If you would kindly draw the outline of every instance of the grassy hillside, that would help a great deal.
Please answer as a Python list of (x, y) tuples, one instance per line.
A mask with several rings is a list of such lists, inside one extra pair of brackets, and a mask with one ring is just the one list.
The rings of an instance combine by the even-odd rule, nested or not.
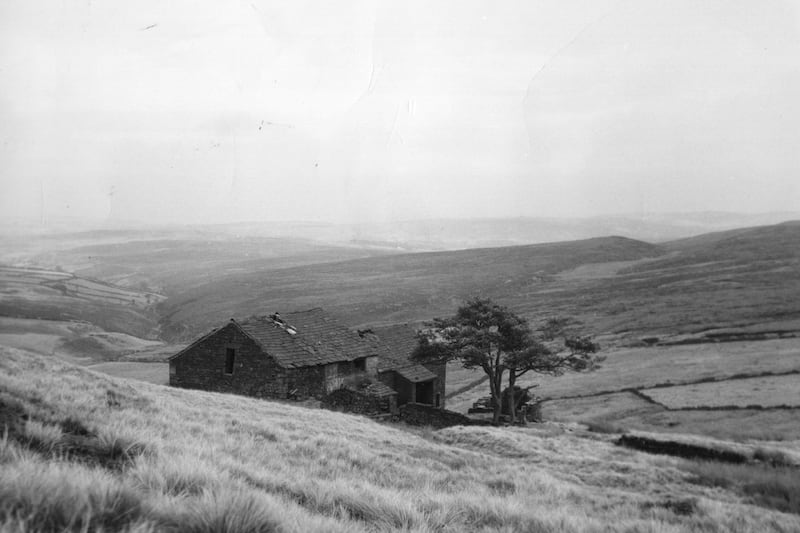
[[(122, 381), (61, 362), (5, 348), (0, 357), (0, 424), (6, 428), (0, 443), (0, 531), (58, 531), (62, 530), (236, 532), (289, 531), (403, 531), (670, 532), (674, 531), (741, 532), (797, 531), (800, 527), (798, 487), (784, 467), (720, 467), (664, 456), (653, 456), (617, 447), (605, 436), (557, 426), (511, 429), (460, 426), (434, 432), (378, 424), (363, 418), (285, 404)], [(762, 456), (777, 457), (778, 451), (760, 451)]]
[(354, 325), (379, 321), (390, 323), (430, 319), (434, 316), (452, 312), (461, 301), (477, 293), (488, 295), (514, 306), (533, 304), (538, 293), (552, 289), (556, 274), (587, 264), (634, 261), (663, 254), (658, 246), (620, 237), (610, 237), (579, 241), (512, 247), (395, 255), (236, 275), (185, 292), (167, 301), (162, 307), (164, 332), (182, 338), (190, 337), (217, 324), (221, 318), (282, 309), (299, 309), (321, 306)]
[[(141, 292), (157, 289), (169, 298), (157, 308), (164, 338), (171, 341), (186, 341), (232, 316), (323, 306), (351, 325), (419, 321), (452, 312), (463, 299), (478, 294), (490, 296), (534, 320), (557, 314), (576, 317), (588, 331), (627, 339), (697, 335), (710, 330), (756, 328), (768, 333), (773, 324), (790, 333), (800, 331), (800, 311), (795, 303), (800, 299), (800, 224), (788, 223), (729, 231), (655, 245), (620, 237), (597, 238), (579, 241), (427, 253), (401, 254), (370, 248), (323, 245), (309, 241), (261, 235), (221, 229), (201, 228), (155, 232), (96, 232), (41, 236), (20, 261), (54, 265)], [(75, 311), (53, 294), (35, 296), (51, 319)], [(17, 298), (3, 312), (8, 314), (31, 305), (25, 298)], [(111, 319), (95, 308), (88, 313), (100, 320)], [(136, 324), (136, 316), (114, 323)]]
[(780, 328), (792, 333), (800, 329), (800, 225), (789, 223), (705, 236), (659, 246), (618, 237), (536, 245), (396, 255), (231, 275), (217, 282), (190, 289), (166, 302), (161, 308), (166, 336), (179, 339), (190, 338), (229, 317), (267, 311), (323, 306), (353, 325), (424, 320), (451, 313), (462, 300), (476, 294), (488, 295), (535, 320), (554, 315), (573, 316), (589, 331), (631, 338), (689, 335), (719, 328), (746, 328), (781, 321)]
[(157, 336), (158, 324), (156, 305), (165, 297), (151, 292), (132, 290), (102, 282), (79, 277), (70, 273), (36, 268), (21, 268), (0, 266), (0, 317), (10, 317), (51, 321), (69, 321), (90, 323), (106, 331), (130, 334), (138, 337), (151, 338)]
[[(61, 240), (42, 243), (42, 250), (28, 253), (25, 260), (40, 265), (55, 265), (81, 276), (86, 276), (128, 287), (145, 288), (169, 295), (178, 294), (188, 289), (242, 273), (253, 273), (271, 269), (373, 256), (388, 253), (384, 250), (344, 246), (332, 246), (299, 239), (258, 237), (245, 237), (223, 233), (200, 233), (192, 235), (177, 234), (178, 239), (168, 233), (156, 239), (146, 235), (113, 234), (95, 242), (90, 241), (93, 235), (64, 236)], [(119, 237), (117, 241), (105, 242), (113, 236)]]
[(161, 341), (143, 339), (122, 333), (109, 332), (86, 322), (27, 319), (0, 317), (0, 345), (17, 348), (45, 355), (57, 356), (71, 361), (88, 363), (102, 361), (131, 360), (164, 360), (167, 354), (175, 353), (180, 347), (164, 345)]

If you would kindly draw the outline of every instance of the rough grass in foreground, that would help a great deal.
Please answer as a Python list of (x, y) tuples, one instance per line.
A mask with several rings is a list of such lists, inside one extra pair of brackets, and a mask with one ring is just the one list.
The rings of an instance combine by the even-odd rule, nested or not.
[[(680, 469), (681, 460), (638, 453), (614, 447), (604, 435), (558, 429), (466, 427), (412, 432), (343, 414), (233, 396), (172, 389), (144, 383), (132, 384), (42, 357), (4, 349), (0, 353), (0, 390), (6, 406), (0, 422), (6, 428), (0, 441), (0, 531), (262, 532), (461, 531), (616, 532), (751, 532), (800, 530), (800, 517), (775, 511), (734, 487), (710, 487), (688, 481), (697, 475)], [(127, 461), (107, 463), (68, 453), (51, 453), (45, 444), (30, 446), (30, 439), (53, 445), (70, 435), (96, 440), (101, 449), (127, 449), (136, 444)]]
[(760, 465), (723, 465), (719, 463), (686, 463), (683, 468), (694, 475), (691, 481), (699, 484), (733, 489), (740, 493), (753, 503), (783, 512), (796, 514), (800, 515), (800, 469), (792, 467)]

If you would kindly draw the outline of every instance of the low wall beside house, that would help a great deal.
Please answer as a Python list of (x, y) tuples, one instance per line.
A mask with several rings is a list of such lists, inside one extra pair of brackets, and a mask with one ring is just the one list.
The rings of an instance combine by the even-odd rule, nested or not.
[(435, 428), (441, 428), (459, 425), (472, 425), (473, 421), (468, 417), (459, 413), (433, 407), (429, 405), (411, 403), (400, 406), (400, 420), (410, 425), (421, 426), (431, 426)]
[(332, 410), (342, 411), (352, 413), (372, 415), (390, 412), (390, 400), (386, 397), (380, 397), (360, 392), (347, 388), (339, 388), (322, 398), (321, 403), (322, 407)]

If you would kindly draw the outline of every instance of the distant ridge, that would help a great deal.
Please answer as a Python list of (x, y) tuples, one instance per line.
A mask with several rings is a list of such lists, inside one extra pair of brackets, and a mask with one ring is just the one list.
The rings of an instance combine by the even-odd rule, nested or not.
[(585, 217), (524, 217), (402, 220), (385, 222), (337, 223), (314, 221), (254, 221), (196, 225), (156, 225), (143, 223), (76, 220), (71, 219), (53, 220), (44, 226), (36, 221), (21, 219), (7, 219), (0, 234), (17, 235), (51, 236), (68, 233), (109, 238), (135, 238), (138, 231), (148, 238), (241, 238), (245, 237), (305, 239), (331, 244), (399, 251), (427, 251), (506, 246), (575, 240), (612, 235), (619, 235), (648, 242), (659, 243), (715, 232), (739, 228), (773, 224), (800, 218), (800, 212), (783, 212), (752, 214), (720, 212), (697, 212), (693, 213), (622, 214)]

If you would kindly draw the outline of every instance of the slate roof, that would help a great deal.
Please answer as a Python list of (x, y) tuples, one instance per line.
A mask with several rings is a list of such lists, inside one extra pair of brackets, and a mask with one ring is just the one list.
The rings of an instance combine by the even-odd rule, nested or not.
[(413, 364), (409, 366), (395, 369), (396, 372), (409, 381), (414, 383), (427, 381), (438, 378), (436, 377), (438, 376), (423, 366), (418, 364)]
[(378, 365), (378, 371), (396, 371), (403, 377), (412, 382), (421, 382), (436, 379), (437, 375), (421, 365), (410, 360), (411, 355), (418, 343), (415, 330), (406, 324), (371, 328), (372, 335), (367, 333), (363, 336), (371, 341), (378, 351), (379, 356)]
[(265, 352), (276, 359), (281, 366), (295, 368), (356, 360), (355, 359), (377, 355), (377, 351), (373, 345), (363, 339), (356, 333), (339, 323), (320, 308), (283, 314), (277, 320), (269, 316), (252, 317), (242, 321), (234, 321), (239, 328), (259, 344)]

